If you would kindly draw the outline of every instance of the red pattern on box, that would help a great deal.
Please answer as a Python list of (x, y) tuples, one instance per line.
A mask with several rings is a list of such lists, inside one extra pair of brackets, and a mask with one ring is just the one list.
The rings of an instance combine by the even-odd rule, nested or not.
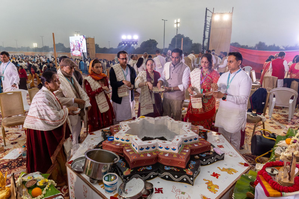
[(141, 153), (137, 153), (133, 148), (129, 146), (130, 147), (124, 147), (123, 149), (123, 153), (125, 158), (129, 165), (131, 169), (134, 168), (139, 167), (152, 165), (158, 162), (158, 156), (157, 151), (147, 152)]
[(110, 130), (112, 135), (114, 136), (115, 134), (119, 132), (120, 128), (120, 125), (118, 124), (116, 125), (110, 126)]
[(160, 163), (167, 166), (172, 166), (182, 168), (186, 168), (186, 166), (190, 158), (190, 150), (189, 145), (184, 145), (183, 148), (180, 153), (160, 152), (159, 151), (158, 162)]
[(188, 146), (190, 147), (191, 151), (191, 155), (194, 155), (202, 153), (209, 151), (210, 151), (211, 147), (211, 144), (209, 142), (202, 138), (199, 138), (199, 142), (197, 143), (189, 144)]
[(111, 151), (121, 156), (123, 156), (123, 149), (125, 146), (129, 146), (129, 144), (125, 144), (120, 142), (114, 141), (110, 141), (106, 140), (102, 143), (102, 147), (103, 149)]

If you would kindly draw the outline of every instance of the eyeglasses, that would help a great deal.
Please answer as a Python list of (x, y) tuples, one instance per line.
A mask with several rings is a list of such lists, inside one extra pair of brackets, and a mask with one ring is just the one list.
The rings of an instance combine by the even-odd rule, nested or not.
[(118, 58), (121, 60), (127, 60), (129, 58)]

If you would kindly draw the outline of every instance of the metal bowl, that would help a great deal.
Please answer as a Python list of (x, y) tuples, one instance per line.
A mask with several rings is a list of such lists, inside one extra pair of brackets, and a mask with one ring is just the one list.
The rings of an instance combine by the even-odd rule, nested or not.
[(120, 160), (119, 156), (113, 152), (101, 149), (90, 149), (92, 150), (88, 150), (85, 154), (85, 162), (83, 171), (89, 178), (90, 176), (90, 182), (95, 183), (99, 180), (102, 180), (103, 176), (109, 171), (113, 164), (114, 164)]
[(83, 171), (84, 167), (83, 169), (85, 162), (85, 158), (86, 160), (85, 156), (81, 156), (83, 157), (79, 157), (74, 160), (71, 164), (71, 168), (78, 173), (83, 173)]

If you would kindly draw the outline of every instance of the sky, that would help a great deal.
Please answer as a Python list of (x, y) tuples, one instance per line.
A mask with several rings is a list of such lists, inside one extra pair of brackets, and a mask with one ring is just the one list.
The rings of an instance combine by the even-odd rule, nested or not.
[(56, 43), (62, 43), (69, 48), (69, 37), (77, 33), (85, 35), (88, 37), (95, 37), (95, 43), (102, 47), (116, 47), (121, 40), (122, 35), (135, 34), (139, 35), (139, 44), (143, 41), (150, 39), (155, 39), (158, 43), (159, 48), (163, 48), (163, 29), (164, 25), (162, 19), (167, 19), (165, 26), (165, 46), (167, 47), (171, 40), (175, 35), (174, 20), (179, 18), (181, 22), (178, 33), (186, 35), (195, 43), (202, 43), (205, 12), (206, 7), (216, 13), (231, 12), (233, 7), (232, 30), (231, 42), (237, 42), (243, 45), (253, 46), (260, 41), (264, 42), (268, 45), (274, 44), (282, 46), (299, 44), (299, 26), (297, 21), (299, 18), (299, 0), (287, 0), (283, 1), (279, 0), (1, 0), (1, 9), (0, 14), (1, 18), (0, 41), (0, 46), (10, 46), (14, 47), (27, 46), (33, 47), (33, 43), (37, 43), (40, 48), (43, 40), (44, 45), (53, 46), (52, 32), (54, 33)]

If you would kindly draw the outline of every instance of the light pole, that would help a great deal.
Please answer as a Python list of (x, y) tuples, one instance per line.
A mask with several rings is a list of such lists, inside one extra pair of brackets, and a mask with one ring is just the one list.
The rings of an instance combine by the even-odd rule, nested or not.
[(42, 43), (41, 48), (44, 46), (43, 41), (43, 37), (45, 36), (40, 36), (42, 40)]
[(177, 47), (177, 39), (178, 29), (180, 25), (180, 19), (178, 19), (174, 21), (174, 26), (176, 29), (176, 35), (175, 48)]
[(165, 21), (168, 21), (166, 19), (162, 19), (163, 22), (164, 20), (164, 26), (163, 39), (163, 50), (161, 51), (164, 51), (165, 47)]
[(108, 41), (108, 44), (110, 50), (110, 41)]

